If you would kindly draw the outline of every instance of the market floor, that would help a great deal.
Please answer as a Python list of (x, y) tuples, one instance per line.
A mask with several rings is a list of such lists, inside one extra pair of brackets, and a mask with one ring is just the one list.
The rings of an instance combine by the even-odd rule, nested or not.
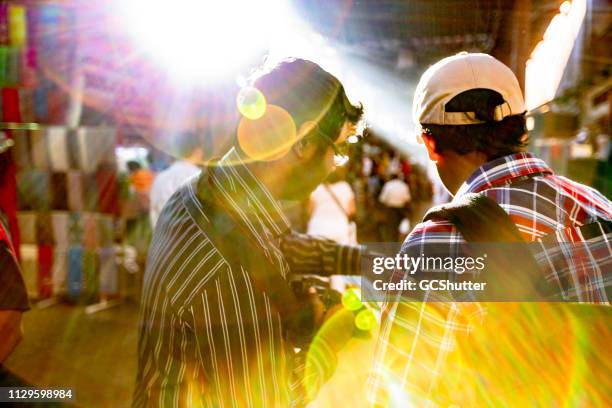
[[(75, 407), (129, 407), (131, 403), (137, 360), (136, 356), (138, 309), (135, 303), (124, 303), (118, 306), (91, 314), (82, 306), (73, 306), (61, 303), (40, 309), (35, 305), (24, 316), (24, 339), (5, 364), (8, 369), (36, 387), (71, 388), (75, 395)], [(363, 390), (374, 348), (375, 336), (364, 339), (351, 339), (338, 356), (339, 364), (333, 376), (325, 385), (310, 407), (324, 408), (339, 406), (365, 407), (365, 394), (358, 391)], [(337, 389), (351, 389), (356, 391), (349, 396), (338, 394)]]
[(8, 369), (38, 387), (72, 388), (75, 394), (77, 407), (130, 407), (137, 362), (136, 356), (138, 308), (135, 303), (125, 303), (118, 306), (91, 314), (87, 314), (85, 307), (68, 305), (59, 303), (42, 309), (35, 307), (24, 315), (24, 339), (5, 364)]

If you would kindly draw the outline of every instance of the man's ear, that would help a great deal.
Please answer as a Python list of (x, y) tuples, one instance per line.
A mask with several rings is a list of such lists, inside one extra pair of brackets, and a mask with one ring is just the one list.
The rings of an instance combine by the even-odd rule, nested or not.
[(434, 139), (430, 136), (425, 133), (421, 133), (420, 135), (417, 135), (417, 142), (425, 145), (430, 161), (437, 162), (440, 158), (439, 154), (436, 151), (436, 143)]

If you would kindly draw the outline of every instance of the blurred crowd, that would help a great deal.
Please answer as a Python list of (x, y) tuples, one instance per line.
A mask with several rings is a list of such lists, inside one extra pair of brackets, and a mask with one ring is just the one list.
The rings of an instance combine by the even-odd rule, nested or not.
[(302, 214), (293, 217), (294, 225), (310, 234), (322, 236), (344, 243), (369, 242), (401, 242), (423, 215), (424, 211), (432, 204), (435, 188), (424, 167), (411, 161), (408, 157), (371, 133), (364, 140), (353, 145), (348, 163), (344, 166), (340, 167), (321, 185), (312, 193), (309, 200), (301, 205)]

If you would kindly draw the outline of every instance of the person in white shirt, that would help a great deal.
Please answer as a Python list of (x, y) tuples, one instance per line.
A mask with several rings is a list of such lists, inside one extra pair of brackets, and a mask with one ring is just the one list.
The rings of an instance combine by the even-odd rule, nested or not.
[(403, 209), (411, 200), (411, 195), (409, 187), (399, 176), (395, 175), (393, 178), (385, 183), (379, 196), (379, 202), (390, 208), (398, 208)]
[(331, 181), (320, 185), (311, 194), (308, 207), (310, 216), (307, 229), (307, 234), (319, 236), (331, 239), (343, 244), (356, 244), (356, 235), (355, 224), (351, 220), (355, 213), (355, 195), (349, 183), (343, 180)]
[(175, 145), (179, 154), (183, 158), (176, 161), (169, 167), (156, 175), (150, 193), (150, 219), (152, 227), (154, 228), (164, 205), (176, 190), (187, 180), (201, 172), (198, 164), (202, 163), (204, 156), (204, 151), (198, 138), (191, 133), (184, 133), (177, 136), (175, 141)]
[(381, 237), (384, 242), (389, 242), (397, 240), (401, 236), (400, 228), (401, 221), (405, 218), (411, 198), (410, 188), (402, 178), (396, 174), (390, 180), (385, 183), (379, 196), (379, 202), (384, 205), (388, 209), (386, 217), (388, 221), (381, 230)]

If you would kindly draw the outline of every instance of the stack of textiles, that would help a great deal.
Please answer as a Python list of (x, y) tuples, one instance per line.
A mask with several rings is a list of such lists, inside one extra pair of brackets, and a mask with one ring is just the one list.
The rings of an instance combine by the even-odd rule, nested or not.
[(118, 294), (118, 270), (115, 259), (114, 236), (115, 226), (113, 217), (105, 214), (86, 212), (51, 211), (45, 212), (26, 211), (17, 213), (21, 237), (22, 267), (29, 297), (36, 299), (67, 295), (72, 300), (90, 303), (100, 296), (112, 296)]
[(22, 265), (30, 297), (39, 299), (54, 296), (65, 296), (75, 301), (86, 303), (94, 302), (101, 296), (118, 295), (118, 269), (115, 263), (114, 248), (116, 220), (120, 214), (119, 187), (114, 151), (116, 136), (114, 128), (86, 128), (70, 129), (60, 126), (49, 126), (34, 130), (14, 132), (17, 190), (18, 220), (23, 254)]

